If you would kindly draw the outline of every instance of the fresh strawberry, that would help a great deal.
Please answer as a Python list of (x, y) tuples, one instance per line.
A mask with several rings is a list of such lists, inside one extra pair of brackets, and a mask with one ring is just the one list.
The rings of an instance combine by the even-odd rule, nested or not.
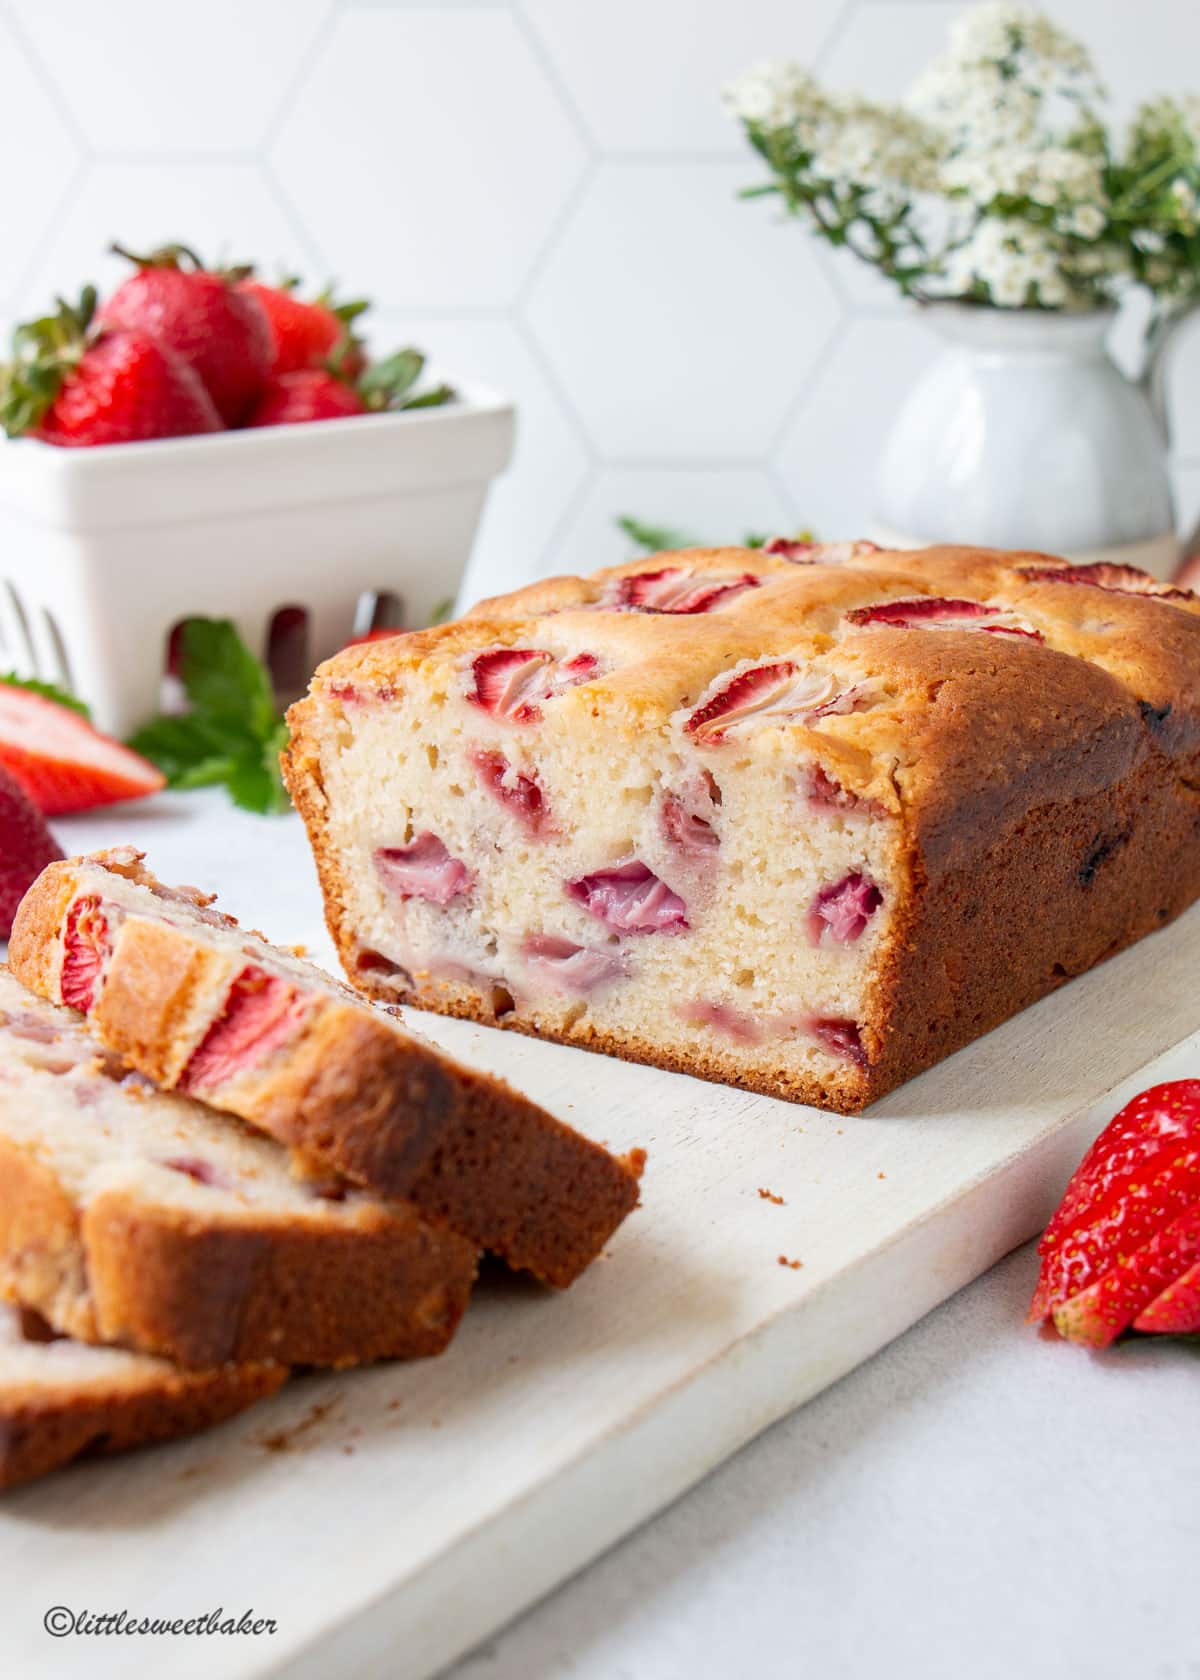
[(1133, 1099), (1113, 1120), (1085, 1155), (1040, 1243), (1042, 1269), (1029, 1314), (1032, 1323), (1051, 1318), (1064, 1339), (1104, 1348), (1126, 1329), (1175, 1332), (1200, 1328), (1200, 1079), (1158, 1084)]
[(760, 586), (760, 580), (749, 572), (733, 578), (690, 572), (682, 568), (664, 568), (654, 571), (637, 573), (618, 580), (613, 603), (621, 608), (643, 612), (687, 615), (705, 613), (745, 592)]
[(362, 300), (338, 305), (327, 292), (309, 301), (297, 296), (295, 279), (271, 287), (251, 277), (239, 283), (240, 290), (256, 298), (269, 322), (274, 355), (268, 372), (276, 376), (307, 368), (327, 366), (349, 380), (357, 379), (368, 363), (361, 342), (353, 333), (353, 323), (369, 306)]
[(1192, 590), (1160, 581), (1136, 567), (1108, 562), (1092, 562), (1080, 564), (1064, 564), (1060, 566), (1038, 566), (1017, 568), (1025, 578), (1064, 584), (1082, 584), (1114, 592), (1147, 596), (1164, 599), (1196, 599)]
[(0, 938), (8, 939), (19, 903), (35, 879), (48, 864), (61, 859), (64, 854), (48, 830), (43, 816), (19, 784), (4, 771), (0, 769)]
[(94, 446), (222, 431), (222, 422), (205, 387), (190, 367), (167, 347), (144, 331), (94, 325), (96, 291), (88, 286), (76, 306), (59, 301), (56, 314), (19, 326), (13, 334), (11, 361), (0, 369), (0, 423), (9, 436), (29, 435), (62, 447)]
[(366, 405), (353, 386), (326, 369), (310, 368), (274, 375), (266, 382), (245, 421), (246, 427), (266, 427), (286, 424), (305, 423), (357, 416), (367, 412)]
[(0, 682), (0, 764), (46, 815), (58, 815), (140, 797), (160, 790), (165, 784), (164, 775), (144, 758), (94, 729), (81, 714), (45, 696), (10, 682)]
[(245, 270), (215, 271), (205, 268), (193, 252), (180, 245), (170, 245), (141, 258), (115, 245), (113, 250), (137, 264), (137, 270), (102, 306), (98, 318), (103, 324), (148, 332), (188, 363), (205, 385), (225, 425), (236, 426), (243, 422), (268, 376), (274, 352), (270, 325), (259, 299), (239, 289), (236, 283)]

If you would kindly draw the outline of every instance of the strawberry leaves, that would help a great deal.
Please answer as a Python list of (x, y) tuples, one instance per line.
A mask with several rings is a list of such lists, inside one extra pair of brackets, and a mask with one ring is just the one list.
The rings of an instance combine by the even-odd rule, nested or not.
[(259, 813), (284, 812), (290, 806), (279, 772), (278, 757), (287, 740), (287, 726), (276, 707), (269, 674), (244, 644), (230, 620), (188, 619), (181, 638), (180, 676), (191, 709), (180, 714), (162, 714), (139, 730), (129, 744), (162, 769), (170, 786), (181, 789), (223, 785), (238, 806)]
[(418, 393), (414, 389), (424, 369), (426, 357), (414, 348), (408, 346), (370, 365), (359, 378), (355, 387), (369, 411), (399, 411), (439, 406), (454, 399), (457, 393), (449, 385), (441, 384)]

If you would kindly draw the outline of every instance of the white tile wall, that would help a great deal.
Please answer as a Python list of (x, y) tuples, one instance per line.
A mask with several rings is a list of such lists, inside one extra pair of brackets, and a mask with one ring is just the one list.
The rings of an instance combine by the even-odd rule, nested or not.
[[(132, 244), (187, 237), (209, 251), (327, 280), (378, 300), (372, 336), (379, 347), (416, 339), (448, 370), (507, 388), (521, 407), (516, 463), (490, 501), (468, 586), (477, 595), (548, 571), (606, 563), (625, 552), (611, 519), (627, 511), (713, 539), (810, 522), (826, 535), (854, 533), (866, 516), (874, 457), (897, 400), (929, 352), (929, 334), (874, 276), (733, 194), (759, 174), (719, 104), (720, 84), (753, 59), (787, 53), (880, 95), (895, 94), (938, 44), (959, 0), (209, 0), (202, 9), (152, 0), (0, 0), (0, 151), (7, 237), (0, 241), (0, 309), (23, 315), (90, 276), (108, 284), (120, 270), (99, 253), (114, 235)], [(1147, 92), (1200, 86), (1200, 7), (1191, 0), (1049, 0), (1050, 9), (1089, 38), (1122, 115)], [(1175, 395), (1181, 513), (1200, 513), (1200, 326), (1181, 355)]]

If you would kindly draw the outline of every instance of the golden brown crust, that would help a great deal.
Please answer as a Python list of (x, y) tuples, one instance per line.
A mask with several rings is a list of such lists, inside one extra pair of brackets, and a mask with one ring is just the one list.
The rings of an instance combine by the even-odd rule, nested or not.
[(276, 1222), (203, 1227), (169, 1209), (149, 1208), (136, 1197), (112, 1191), (97, 1198), (85, 1211), (82, 1228), (99, 1341), (161, 1353), (190, 1368), (271, 1358), (282, 1363), (342, 1366), (379, 1359), (434, 1355), (446, 1348), (466, 1307), (476, 1268), (474, 1246), (447, 1230), (432, 1228), (409, 1209), (363, 1208), (354, 1228), (335, 1232), (280, 1228)]
[[(281, 1053), (203, 1097), (295, 1149), (313, 1173), (339, 1173), (383, 1198), (408, 1200), (465, 1237), (557, 1287), (565, 1287), (588, 1265), (637, 1201), (642, 1157), (618, 1158), (576, 1133), (500, 1080), (470, 1070), (353, 1000), (319, 991), (300, 1031)], [(125, 911), (91, 1021), (102, 1041), (148, 1077), (168, 1087), (179, 1082), (195, 1043), (180, 1028), (196, 1016), (196, 1000), (231, 982), (240, 964), (228, 950), (205, 942), (203, 927), (173, 926)], [(17, 977), (58, 1003), (58, 966), (44, 954), (60, 947), (66, 914), (76, 892), (96, 889), (81, 878), (79, 859), (48, 866), (39, 891), (18, 914), (9, 960)], [(144, 870), (139, 884), (158, 884)]]
[[(333, 937), (350, 980), (366, 992), (848, 1112), (860, 1108), (1077, 974), (1179, 914), (1200, 892), (1200, 599), (1054, 580), (1066, 563), (1051, 556), (947, 546), (914, 554), (863, 549), (808, 566), (743, 548), (652, 556), (586, 579), (556, 577), (482, 604), (457, 624), (343, 653), (319, 669), (309, 695), (288, 714), (294, 735), (285, 762), (288, 784), (309, 832)], [(890, 959), (882, 965), (861, 1032), (871, 1065), (797, 1078), (713, 1049), (700, 1056), (580, 1022), (568, 1032), (545, 1031), (517, 1011), (497, 1015), (470, 986), (358, 970), (340, 859), (329, 843), (317, 737), (322, 708), (347, 685), (369, 697), (396, 691), (416, 669), (429, 681), (484, 644), (538, 646), (553, 626), (572, 644), (595, 648), (611, 668), (562, 700), (626, 728), (692, 704), (711, 674), (744, 658), (835, 654), (840, 665), (884, 685), (888, 704), (793, 733), (797, 748), (836, 765), (839, 782), (897, 816), (907, 861), (908, 897), (895, 905)], [(670, 566), (759, 577), (761, 583), (700, 618), (611, 612), (614, 580)], [(846, 609), (912, 595), (987, 601), (1034, 629), (1036, 636), (855, 626)]]
[(144, 1375), (124, 1387), (115, 1383), (107, 1394), (99, 1384), (83, 1384), (74, 1393), (68, 1384), (57, 1390), (0, 1388), (0, 1489), (34, 1480), (84, 1455), (110, 1455), (124, 1450), (188, 1436), (227, 1419), (278, 1390), (289, 1375), (285, 1367), (268, 1364), (223, 1367), (206, 1371), (177, 1371), (164, 1363), (154, 1380)]

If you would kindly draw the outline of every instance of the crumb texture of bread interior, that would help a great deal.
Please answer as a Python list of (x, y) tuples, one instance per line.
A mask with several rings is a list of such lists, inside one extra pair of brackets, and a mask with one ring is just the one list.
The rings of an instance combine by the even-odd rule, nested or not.
[[(858, 543), (664, 554), (585, 579), (556, 578), (479, 607), (457, 623), (346, 651), (318, 671), (307, 697), (293, 708), (285, 772), (312, 839), (330, 924), (349, 978), (362, 989), (790, 1097), (851, 1109), (872, 1098), (899, 1024), (896, 977), (935, 900), (936, 874), (976, 847), (979, 857), (1038, 803), (1052, 803), (1056, 740), (1095, 770), (1078, 797), (1098, 798), (1117, 758), (1095, 749), (1102, 731), (1142, 755), (1159, 754), (1164, 787), (1197, 740), (1155, 738), (1151, 707), (1194, 723), (1200, 679), (1200, 602), (1118, 567), (1115, 578), (1042, 556), (946, 549), (908, 556)], [(1001, 709), (1013, 719), (1009, 762), (981, 762), (982, 743)], [(1160, 637), (1169, 649), (1156, 664), (1145, 648)]]

